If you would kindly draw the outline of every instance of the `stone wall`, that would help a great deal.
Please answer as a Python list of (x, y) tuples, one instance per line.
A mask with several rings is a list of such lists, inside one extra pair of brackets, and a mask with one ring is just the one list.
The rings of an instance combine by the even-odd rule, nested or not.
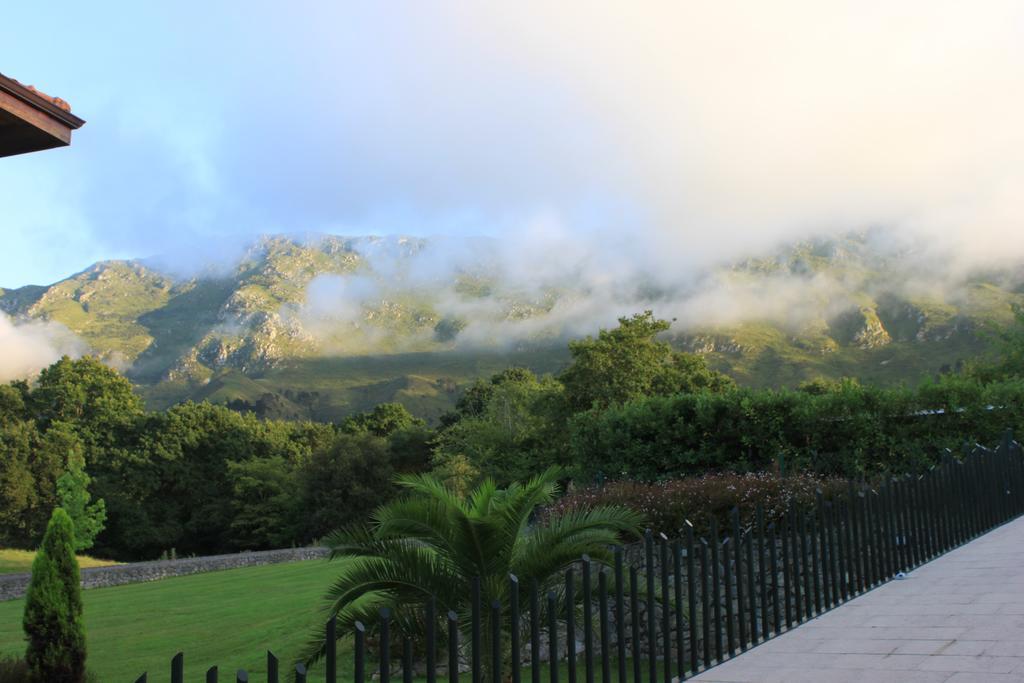
[[(321, 547), (301, 548), (251, 552), (171, 560), (165, 560), (81, 569), (82, 586), (86, 589), (158, 580), (165, 578), (244, 567), (295, 561), (326, 558), (329, 551)], [(20, 574), (0, 575), (0, 601), (18, 599), (26, 593), (31, 574)]]

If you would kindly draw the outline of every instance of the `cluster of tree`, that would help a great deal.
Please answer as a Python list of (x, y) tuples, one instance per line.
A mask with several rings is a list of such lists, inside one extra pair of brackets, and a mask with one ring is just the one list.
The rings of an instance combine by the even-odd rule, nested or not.
[(621, 319), (617, 327), (569, 344), (572, 361), (560, 375), (539, 377), (525, 368), (512, 368), (472, 384), (434, 430), (398, 404), (384, 404), (337, 424), (267, 420), (207, 403), (185, 403), (161, 412), (146, 412), (128, 381), (95, 359), (62, 360), (42, 372), (35, 384), (19, 382), (0, 387), (0, 544), (34, 548), (53, 509), (60, 504), (72, 515), (81, 549), (95, 538), (95, 552), (119, 559), (152, 558), (171, 548), (184, 555), (305, 544), (366, 515), (394, 495), (396, 474), (430, 471), (457, 491), (467, 492), (486, 475), (502, 486), (557, 465), (581, 484), (606, 479), (654, 480), (714, 470), (750, 471), (785, 466), (839, 475), (918, 469), (966, 440), (992, 440), (1005, 426), (1020, 427), (1024, 390), (1024, 310), (1017, 309), (1017, 325), (999, 334), (1002, 346), (995, 359), (914, 389), (863, 387), (852, 381), (813, 383), (795, 390), (757, 390), (738, 387), (695, 355), (679, 352), (657, 337), (670, 326), (648, 312)]
[(592, 411), (598, 413), (645, 397), (727, 392), (736, 386), (728, 376), (710, 369), (702, 357), (675, 350), (657, 336), (669, 329), (669, 322), (656, 319), (650, 311), (620, 319), (617, 328), (599, 331), (598, 336), (570, 342), (571, 364), (556, 377), (538, 377), (527, 369), (513, 368), (472, 384), (459, 400), (454, 411), (443, 417), (434, 450), (434, 462), (439, 474), (458, 490), (466, 487), (481, 475), (489, 476), (504, 484), (523, 479), (556, 463), (571, 473), (579, 471), (580, 460), (570, 451), (571, 429), (576, 415)]
[(556, 378), (538, 378), (526, 370), (508, 370), (469, 388), (438, 434), (433, 457), (440, 474), (462, 487), (483, 473), (503, 482), (517, 480), (551, 463), (562, 464), (580, 485), (608, 479), (659, 480), (714, 471), (756, 471), (786, 467), (828, 475), (855, 476), (874, 473), (914, 471), (935, 463), (945, 449), (957, 450), (966, 441), (992, 441), (1008, 427), (1021, 431), (1024, 419), (1024, 309), (1016, 307), (1014, 325), (995, 333), (995, 355), (969, 363), (962, 373), (944, 375), (914, 388), (865, 387), (852, 380), (810, 382), (796, 389), (755, 389), (738, 387), (728, 378), (710, 369), (699, 356), (677, 352), (656, 337), (669, 326), (647, 313), (619, 320), (619, 327), (570, 344), (573, 363)]
[(36, 548), (53, 509), (61, 504), (74, 519), (79, 550), (95, 542), (94, 553), (120, 559), (149, 559), (173, 547), (180, 556), (303, 544), (360, 518), (393, 494), (396, 473), (421, 471), (429, 466), (431, 431), (401, 405), (385, 404), (337, 425), (307, 422), (265, 421), (209, 403), (184, 403), (161, 412), (146, 412), (127, 379), (98, 361), (89, 357), (76, 360), (65, 358), (43, 371), (32, 387), (21, 381), (0, 388), (0, 545)]

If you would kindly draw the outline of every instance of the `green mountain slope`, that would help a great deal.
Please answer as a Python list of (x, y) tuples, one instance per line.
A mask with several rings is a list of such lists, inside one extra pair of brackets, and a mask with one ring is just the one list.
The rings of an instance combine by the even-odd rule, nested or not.
[[(452, 405), (462, 385), (513, 364), (553, 373), (567, 363), (566, 337), (580, 325), (567, 326), (563, 312), (582, 302), (603, 303), (602, 294), (571, 281), (518, 284), (497, 276), (484, 244), (471, 266), (438, 265), (428, 241), (408, 238), (349, 238), (325, 236), (302, 240), (274, 235), (258, 240), (234, 266), (196, 277), (177, 277), (143, 261), (104, 261), (50, 286), (0, 290), (0, 309), (17, 320), (46, 320), (64, 324), (99, 356), (125, 369), (154, 408), (187, 399), (218, 401), (271, 416), (331, 419), (387, 401), (400, 401), (422, 416), (434, 419)], [(636, 293), (606, 302), (611, 311), (653, 309), (658, 316), (684, 318), (673, 327), (671, 340), (681, 348), (706, 355), (715, 366), (752, 385), (792, 385), (808, 379), (853, 376), (876, 383), (916, 382), (985, 352), (987, 328), (1010, 321), (1012, 304), (1024, 301), (1024, 277), (1012, 272), (973, 273), (946, 283), (905, 253), (877, 248), (863, 234), (799, 244), (760, 258), (711, 271), (683, 292), (635, 283)]]

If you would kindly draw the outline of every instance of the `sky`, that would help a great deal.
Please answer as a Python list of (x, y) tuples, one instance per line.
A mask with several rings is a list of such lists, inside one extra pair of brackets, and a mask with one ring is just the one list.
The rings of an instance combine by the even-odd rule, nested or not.
[(522, 253), (522, 269), (563, 267), (584, 252), (601, 268), (674, 273), (757, 252), (789, 239), (882, 226), (969, 263), (1024, 257), (1024, 2), (909, 1), (641, 2), (320, 2), (212, 1), (11, 3), (0, 26), (0, 72), (67, 100), (86, 123), (68, 148), (0, 160), (0, 287), (51, 283), (102, 259), (162, 255), (184, 267), (235, 253), (239, 245), (262, 233), (491, 235)]

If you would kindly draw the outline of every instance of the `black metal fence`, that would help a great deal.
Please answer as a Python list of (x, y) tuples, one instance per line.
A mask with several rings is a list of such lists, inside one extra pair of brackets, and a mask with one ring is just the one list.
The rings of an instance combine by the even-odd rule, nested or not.
[[(923, 474), (889, 478), (873, 488), (851, 481), (844, 495), (826, 501), (820, 494), (813, 507), (792, 507), (770, 522), (761, 508), (752, 520), (741, 520), (736, 510), (726, 531), (713, 521), (708, 538), (696, 537), (691, 527), (680, 540), (646, 534), (641, 545), (616, 549), (610, 566), (585, 558), (568, 569), (558, 590), (540, 595), (536, 584), (523, 587), (515, 576), (508, 576), (508, 603), (482, 604), (480, 580), (472, 581), (470, 622), (465, 630), (455, 612), (442, 613), (433, 600), (424, 608), (422, 632), (402, 633), (392, 624), (390, 611), (384, 609), (371, 631), (358, 622), (352, 636), (353, 664), (340, 680), (364, 683), (369, 680), (438, 683), (578, 683), (670, 682), (690, 677), (825, 612), (1024, 513), (1024, 452), (1008, 432), (998, 448), (966, 447), (960, 459), (947, 452), (942, 463)], [(338, 679), (336, 625), (333, 619), (326, 626), (325, 681), (335, 683)], [(171, 662), (171, 683), (183, 683), (184, 663), (180, 652)], [(267, 682), (279, 682), (279, 659), (267, 653)], [(300, 682), (307, 681), (306, 669), (300, 663), (285, 676)], [(206, 673), (207, 682), (219, 680), (216, 666)], [(237, 671), (235, 681), (249, 681), (246, 671)]]

